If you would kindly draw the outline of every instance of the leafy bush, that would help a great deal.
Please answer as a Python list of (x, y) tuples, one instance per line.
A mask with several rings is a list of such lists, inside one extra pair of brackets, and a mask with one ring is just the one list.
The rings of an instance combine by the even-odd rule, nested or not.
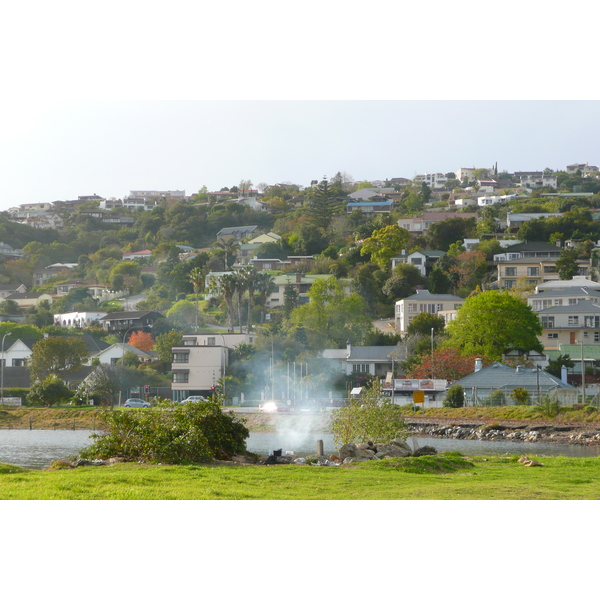
[(246, 452), (246, 439), (250, 434), (242, 422), (231, 412), (223, 412), (220, 406), (223, 399), (217, 394), (208, 402), (179, 405), (169, 401), (161, 402), (156, 409), (127, 409), (103, 412), (102, 418), (108, 427), (108, 433), (93, 436), (96, 440), (93, 445), (80, 452), (80, 457), (89, 459), (100, 458), (121, 457), (131, 461), (163, 462), (171, 464), (208, 461), (214, 458), (226, 458), (234, 454)]
[(530, 396), (529, 391), (521, 387), (517, 387), (512, 390), (511, 396), (515, 403), (520, 406), (524, 406), (528, 404)]
[(454, 384), (456, 385), (451, 386), (446, 395), (443, 401), (443, 406), (453, 408), (460, 408), (464, 406), (464, 390), (462, 386), (458, 384)]
[(67, 385), (55, 375), (50, 375), (41, 381), (38, 380), (33, 383), (27, 396), (27, 402), (32, 405), (43, 406), (52, 406), (56, 404), (70, 402), (73, 396)]
[(362, 397), (350, 399), (346, 405), (335, 411), (332, 422), (332, 430), (336, 444), (372, 441), (376, 443), (387, 442), (395, 438), (406, 438), (408, 434), (406, 424), (400, 407), (393, 404), (390, 398), (382, 394), (380, 380), (374, 379), (369, 386), (364, 389)]
[(535, 411), (542, 416), (550, 419), (554, 419), (561, 411), (561, 405), (559, 400), (554, 396), (546, 395), (542, 395), (536, 403), (535, 406)]

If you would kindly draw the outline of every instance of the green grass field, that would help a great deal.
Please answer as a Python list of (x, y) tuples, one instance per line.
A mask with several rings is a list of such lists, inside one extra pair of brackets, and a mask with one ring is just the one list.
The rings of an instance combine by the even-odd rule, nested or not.
[(104, 467), (90, 467), (42, 471), (31, 471), (8, 465), (0, 465), (0, 499), (15, 500), (201, 500), (442, 500), (505, 500), (514, 499), (543, 500), (600, 499), (600, 458), (537, 457), (544, 467), (527, 467), (517, 462), (518, 456), (464, 457), (457, 453), (444, 453), (436, 456), (375, 461), (350, 467), (325, 467), (292, 465), (262, 466), (216, 466), (194, 465), (181, 466), (122, 464)]

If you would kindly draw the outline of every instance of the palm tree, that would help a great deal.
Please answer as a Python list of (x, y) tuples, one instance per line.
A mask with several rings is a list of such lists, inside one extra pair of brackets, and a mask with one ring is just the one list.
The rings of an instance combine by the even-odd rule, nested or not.
[(260, 323), (263, 324), (264, 320), (267, 297), (274, 291), (274, 278), (268, 272), (258, 272), (256, 277), (255, 288), (258, 294), (261, 311), (261, 319)]
[(213, 247), (217, 249), (217, 254), (224, 254), (224, 271), (227, 271), (229, 267), (228, 264), (228, 255), (236, 255), (240, 248), (240, 243), (234, 238), (230, 238), (226, 239), (223, 239), (213, 243)]
[(254, 300), (254, 293), (259, 273), (252, 267), (246, 267), (239, 272), (243, 276), (245, 281), (248, 294), (248, 302), (247, 325), (247, 332), (250, 333), (252, 326), (252, 311)]
[(234, 311), (233, 300), (238, 284), (238, 278), (233, 274), (225, 274), (218, 278), (218, 288), (220, 295), (222, 295), (226, 303), (228, 311), (228, 315), (230, 326), (230, 331), (234, 333)]
[(236, 281), (237, 309), (238, 315), (239, 330), (241, 334), (243, 332), (242, 327), (242, 322), (241, 309), (242, 305), (243, 297), (247, 289), (247, 280), (242, 272), (238, 271), (234, 274)]
[(190, 271), (189, 275), (189, 279), (193, 286), (196, 297), (196, 303), (195, 326), (195, 332), (198, 333), (198, 296), (203, 286), (204, 282), (204, 270), (200, 267), (195, 267)]

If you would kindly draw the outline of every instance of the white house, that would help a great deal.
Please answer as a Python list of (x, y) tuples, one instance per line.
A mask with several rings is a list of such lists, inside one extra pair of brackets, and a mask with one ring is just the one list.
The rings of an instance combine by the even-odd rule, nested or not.
[(449, 294), (433, 294), (426, 290), (417, 290), (416, 294), (408, 297), (396, 302), (395, 307), (395, 323), (396, 331), (403, 332), (407, 331), (408, 326), (417, 315), (423, 313), (428, 313), (436, 315), (442, 312), (449, 311), (456, 311), (462, 306), (465, 300), (461, 297)]
[(94, 359), (98, 359), (101, 364), (115, 365), (121, 363), (124, 359), (126, 353), (130, 352), (136, 355), (141, 362), (151, 362), (157, 359), (157, 353), (154, 351), (143, 351), (127, 343), (116, 343), (99, 351), (91, 356), (87, 364), (91, 364)]
[(71, 313), (54, 314), (54, 324), (63, 327), (72, 327), (81, 328), (88, 327), (109, 313), (103, 312), (69, 312)]

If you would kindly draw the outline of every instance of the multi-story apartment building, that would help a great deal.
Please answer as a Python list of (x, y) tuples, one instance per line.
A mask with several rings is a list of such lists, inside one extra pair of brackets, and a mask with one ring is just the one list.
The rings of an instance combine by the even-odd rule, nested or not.
[(447, 321), (452, 319), (449, 312), (457, 311), (463, 304), (465, 300), (461, 297), (449, 294), (433, 294), (426, 290), (418, 290), (415, 294), (396, 302), (395, 307), (395, 327), (397, 332), (406, 332), (409, 325), (416, 316), (422, 313), (428, 313), (436, 315), (440, 313), (444, 313), (444, 317)]
[(220, 379), (226, 376), (227, 368), (229, 361), (229, 350), (242, 343), (253, 344), (256, 337), (255, 333), (245, 334), (196, 334), (183, 336), (183, 345), (172, 347), (173, 400), (180, 401), (191, 395), (209, 396)]

